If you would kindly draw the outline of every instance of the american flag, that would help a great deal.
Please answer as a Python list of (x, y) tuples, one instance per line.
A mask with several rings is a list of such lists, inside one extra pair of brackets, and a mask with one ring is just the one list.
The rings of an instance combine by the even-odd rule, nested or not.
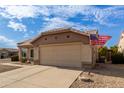
[(98, 40), (98, 35), (96, 34), (90, 34), (90, 40)]
[(98, 40), (92, 40), (91, 38), (91, 44), (94, 45), (104, 45), (110, 38), (111, 40), (111, 36), (98, 36)]

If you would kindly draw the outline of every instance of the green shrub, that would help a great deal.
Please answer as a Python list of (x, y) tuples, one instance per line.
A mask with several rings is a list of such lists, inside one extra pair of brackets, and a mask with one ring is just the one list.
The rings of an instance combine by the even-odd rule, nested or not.
[(108, 48), (106, 47), (101, 47), (103, 48), (99, 48), (98, 52), (100, 56), (106, 56), (107, 54), (107, 52)]
[(112, 56), (112, 63), (115, 64), (124, 64), (124, 57), (122, 53), (117, 53), (113, 55)]
[(22, 58), (22, 63), (26, 63), (27, 59), (26, 58)]
[(11, 57), (11, 61), (19, 61), (19, 59), (18, 55), (13, 56)]

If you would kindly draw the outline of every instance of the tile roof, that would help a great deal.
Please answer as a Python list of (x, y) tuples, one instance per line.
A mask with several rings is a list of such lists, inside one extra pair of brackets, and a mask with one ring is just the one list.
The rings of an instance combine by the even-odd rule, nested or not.
[(18, 44), (18, 46), (25, 46), (32, 47), (31, 41), (33, 40), (31, 39), (29, 39), (24, 41), (16, 44)]
[(82, 31), (71, 28), (56, 28), (58, 29), (54, 29), (46, 31), (43, 32), (34, 38), (32, 39), (26, 40), (22, 42), (18, 43), (18, 46), (32, 46), (32, 42), (33, 42), (42, 36), (47, 35), (54, 34), (67, 32), (72, 31), (70, 32), (76, 33), (82, 35), (88, 36), (92, 33), (97, 33), (97, 30), (86, 31)]
[(56, 28), (58, 29), (54, 29), (46, 31), (41, 33), (42, 35), (46, 35), (53, 34), (66, 32), (70, 31), (76, 33), (83, 35), (89, 36), (85, 33), (83, 32), (82, 32), (79, 30), (78, 30), (71, 28)]
[(58, 29), (54, 29), (42, 32), (42, 33), (33, 39), (32, 38), (31, 44), (33, 42), (42, 36), (47, 35), (54, 34), (67, 32), (72, 31), (70, 32), (76, 33), (82, 35), (88, 36), (90, 35), (84, 32), (80, 32), (82, 31), (71, 28), (56, 28)]

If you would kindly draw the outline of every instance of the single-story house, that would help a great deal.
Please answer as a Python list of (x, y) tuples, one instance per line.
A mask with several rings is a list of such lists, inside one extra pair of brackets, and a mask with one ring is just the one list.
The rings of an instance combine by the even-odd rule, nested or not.
[(0, 59), (9, 58), (14, 55), (18, 55), (18, 49), (8, 48), (0, 48)]
[(120, 36), (120, 39), (118, 43), (118, 51), (124, 54), (124, 31), (123, 31)]
[[(70, 28), (58, 28), (60, 29), (55, 29), (43, 32), (37, 37), (29, 40), (27, 40), (23, 42), (18, 43), (19, 53), (19, 59), (21, 63), (25, 55), (26, 58), (28, 63), (29, 62), (31, 61), (35, 64), (46, 65), (57, 66), (74, 67), (82, 67), (83, 64), (91, 64), (91, 65), (96, 63), (97, 55), (97, 50), (96, 46), (94, 46), (90, 45), (90, 34), (85, 32), (82, 32), (78, 30)], [(25, 50), (25, 54), (23, 53)], [(96, 30), (95, 32), (97, 32)]]

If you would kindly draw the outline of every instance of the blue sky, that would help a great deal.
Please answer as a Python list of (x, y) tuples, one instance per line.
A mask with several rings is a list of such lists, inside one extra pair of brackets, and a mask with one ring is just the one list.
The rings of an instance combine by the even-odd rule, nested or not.
[(16, 47), (16, 43), (33, 37), (37, 36), (40, 32), (49, 30), (50, 29), (65, 27), (72, 27), (79, 30), (83, 31), (88, 30), (92, 30), (96, 29), (98, 30), (100, 35), (108, 35), (112, 36), (112, 39), (108, 41), (106, 45), (108, 46), (112, 46), (117, 44), (120, 36), (120, 34), (124, 29), (124, 6), (83, 6), (85, 5), (77, 6), (58, 6), (60, 5), (54, 6), (47, 6), (43, 5), (39, 6), (30, 6), (32, 5), (26, 6), (17, 6), (13, 5), (15, 6), (0, 6), (0, 47), (10, 47), (12, 48)]

